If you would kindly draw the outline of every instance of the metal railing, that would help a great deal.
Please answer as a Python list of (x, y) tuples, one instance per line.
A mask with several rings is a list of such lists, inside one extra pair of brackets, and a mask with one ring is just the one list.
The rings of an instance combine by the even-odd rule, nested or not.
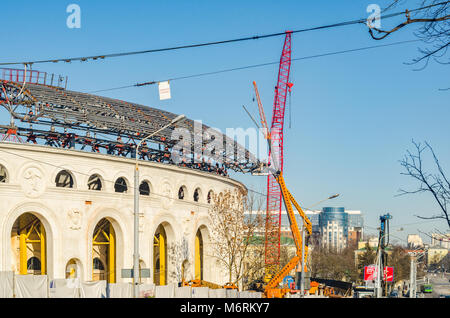
[(8, 81), (22, 83), (24, 82), (34, 84), (40, 84), (53, 86), (67, 88), (67, 76), (63, 76), (54, 74), (48, 74), (47, 72), (43, 72), (35, 70), (13, 69), (9, 68), (0, 68), (1, 72), (1, 79)]

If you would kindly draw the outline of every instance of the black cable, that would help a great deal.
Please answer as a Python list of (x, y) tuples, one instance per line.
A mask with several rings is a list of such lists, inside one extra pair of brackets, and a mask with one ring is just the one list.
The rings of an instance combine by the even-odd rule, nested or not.
[[(119, 57), (133, 55), (144, 54), (168, 51), (216, 45), (225, 44), (244, 41), (261, 39), (280, 36), (284, 35), (288, 32), (292, 33), (292, 34), (318, 30), (363, 23), (367, 22), (366, 18), (343, 22), (321, 26), (276, 33), (261, 35), (257, 35), (234, 39), (210, 42), (163, 48), (138, 51), (98, 55), (79, 57), (62, 58), (30, 61), (12, 62), (8, 62), (0, 63), (0, 65), (6, 65), (29, 64), (27, 65), (42, 63), (48, 63), (80, 61), (82, 62), (90, 60), (95, 60), (113, 57)], [(438, 6), (450, 3), (450, 1), (443, 2), (415, 9), (409, 10), (410, 13), (428, 9), (432, 7)], [(382, 19), (386, 19), (405, 14), (407, 11), (403, 11), (379, 17)]]
[[(406, 40), (408, 41), (403, 41), (386, 44), (372, 46), (345, 50), (332, 52), (321, 54), (296, 58), (292, 58), (291, 61), (296, 61), (316, 58), (347, 53), (378, 48), (391, 46), (409, 43), (418, 42), (422, 40)], [(213, 75), (221, 73), (229, 72), (254, 68), (272, 65), (279, 64), (279, 60), (275, 62), (272, 62), (250, 65), (239, 67), (221, 70), (177, 77), (170, 78), (163, 81), (173, 81), (198, 77)], [(99, 90), (91, 91), (86, 92), (88, 93), (95, 93), (123, 89), (125, 88), (138, 87), (155, 84), (162, 81), (150, 81), (152, 82), (140, 83), (130, 85)]]

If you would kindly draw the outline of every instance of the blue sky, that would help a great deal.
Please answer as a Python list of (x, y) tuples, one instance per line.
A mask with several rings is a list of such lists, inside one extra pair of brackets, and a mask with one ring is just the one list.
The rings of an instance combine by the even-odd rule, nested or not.
[[(415, 183), (410, 178), (400, 175), (402, 171), (399, 161), (411, 145), (411, 140), (431, 142), (444, 168), (450, 174), (449, 92), (437, 89), (449, 87), (448, 66), (432, 63), (422, 71), (414, 71), (416, 66), (404, 65), (418, 55), (418, 42), (396, 46), (294, 62), (291, 68), (291, 80), (294, 84), (292, 95), (292, 129), (285, 125), (285, 175), (288, 186), (302, 206), (308, 206), (334, 193), (341, 193), (340, 197), (326, 204), (364, 212), (366, 225), (378, 227), (378, 216), (388, 212), (393, 215), (392, 226), (405, 229), (395, 234), (402, 239), (418, 231), (447, 230), (444, 222), (423, 222), (413, 215), (434, 215), (440, 211), (429, 195), (395, 196), (400, 188), (415, 189)], [(371, 2), (384, 6), (388, 1), (321, 0), (313, 1), (119, 1), (17, 1), (2, 3), (3, 18), (0, 33), (3, 40), (0, 62), (92, 55), (148, 49), (228, 39), (329, 24), (368, 16), (366, 9)], [(109, 59), (103, 61), (84, 63), (79, 62), (35, 65), (35, 69), (69, 76), (68, 88), (77, 91), (89, 91), (249, 65), (279, 60), (283, 43), (283, 37), (218, 46)], [(245, 105), (257, 115), (256, 105), (252, 101), (253, 94), (252, 80), (257, 82), (266, 113), (270, 119), (278, 65), (171, 82), (172, 100), (159, 101), (156, 86), (109, 91), (100, 94), (184, 114), (223, 131), (228, 127), (253, 127), (252, 123), (241, 107)], [(405, 28), (380, 43), (372, 40), (363, 24), (293, 35), (292, 57), (298, 57), (414, 39), (415, 27)], [(68, 29), (66, 8), (73, 2), (81, 7), (81, 29)], [(265, 189), (266, 178), (237, 175), (237, 179), (258, 190)], [(382, 21), (383, 27), (390, 27), (401, 20)], [(0, 111), (0, 122), (7, 123), (6, 112)]]

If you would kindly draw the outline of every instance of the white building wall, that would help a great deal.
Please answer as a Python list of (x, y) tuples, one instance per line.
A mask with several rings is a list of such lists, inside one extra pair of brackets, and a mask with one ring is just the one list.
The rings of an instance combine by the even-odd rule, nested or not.
[[(0, 183), (0, 231), (1, 238), (0, 271), (11, 270), (16, 267), (11, 246), (11, 230), (14, 223), (20, 215), (29, 212), (37, 216), (45, 226), (47, 237), (47, 273), (52, 278), (65, 278), (65, 271), (68, 260), (75, 258), (80, 265), (82, 280), (92, 280), (92, 237), (95, 226), (103, 218), (108, 218), (113, 225), (116, 233), (117, 249), (116, 277), (118, 282), (131, 280), (121, 278), (121, 268), (132, 268), (133, 254), (133, 212), (134, 202), (133, 198), (134, 160), (114, 156), (28, 144), (0, 143), (0, 164), (6, 168), (8, 173), (8, 183)], [(187, 241), (189, 266), (188, 270), (193, 276), (194, 270), (195, 236), (198, 229), (202, 229), (204, 243), (205, 255), (209, 255), (208, 236), (209, 224), (207, 194), (211, 189), (216, 193), (237, 188), (245, 189), (244, 185), (231, 179), (199, 171), (163, 164), (140, 161), (140, 181), (146, 180), (150, 182), (151, 196), (140, 196), (140, 257), (153, 274), (153, 236), (158, 225), (164, 224), (169, 244), (182, 244), (183, 240)], [(206, 256), (204, 264), (204, 279), (221, 284), (227, 282), (220, 270), (215, 270), (215, 260)], [(58, 172), (65, 169), (72, 173), (75, 183), (73, 188), (57, 188), (54, 183)], [(180, 271), (181, 262), (168, 259), (168, 282), (177, 282)], [(95, 173), (103, 178), (103, 189), (99, 191), (89, 190), (87, 184), (88, 178)], [(127, 179), (128, 189), (127, 193), (114, 193), (114, 182), (119, 176)], [(184, 185), (187, 190), (184, 200), (178, 200), (178, 188)], [(193, 193), (197, 187), (201, 192), (199, 202), (194, 202)]]

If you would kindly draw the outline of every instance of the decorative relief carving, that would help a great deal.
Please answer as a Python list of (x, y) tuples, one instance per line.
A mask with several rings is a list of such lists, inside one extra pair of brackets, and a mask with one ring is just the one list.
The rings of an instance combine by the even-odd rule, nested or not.
[(69, 228), (73, 230), (78, 230), (81, 228), (82, 216), (80, 211), (76, 209), (72, 209), (67, 212), (67, 213), (70, 224)]
[(32, 198), (36, 198), (42, 195), (45, 191), (46, 185), (43, 177), (44, 175), (42, 171), (38, 167), (32, 166), (25, 169), (22, 175), (22, 179), (21, 186), (26, 196)]
[(161, 197), (162, 207), (165, 209), (169, 209), (173, 203), (174, 201), (173, 196), (173, 192), (171, 187), (169, 183), (164, 183), (161, 188)]

